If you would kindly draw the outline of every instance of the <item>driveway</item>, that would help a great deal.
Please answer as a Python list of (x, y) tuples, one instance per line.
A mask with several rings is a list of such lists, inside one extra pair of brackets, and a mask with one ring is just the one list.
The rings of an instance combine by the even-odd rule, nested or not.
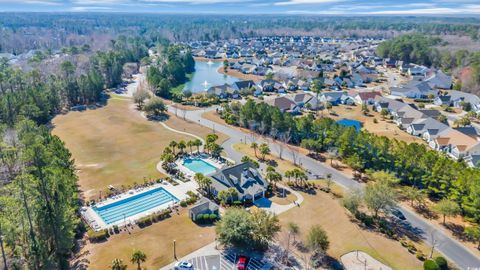
[[(480, 267), (480, 258), (466, 248), (459, 242), (448, 235), (437, 229), (435, 225), (430, 224), (417, 214), (403, 208), (400, 208), (406, 217), (411, 226), (417, 230), (426, 243), (432, 245), (430, 234), (435, 231), (435, 248), (462, 269)], [(232, 145), (238, 143), (251, 141), (250, 135), (235, 128), (213, 122), (202, 117), (202, 113), (215, 110), (218, 106), (213, 106), (206, 109), (190, 111), (186, 111), (186, 118), (191, 121), (196, 122), (208, 128), (228, 135), (230, 138), (221, 145), (230, 158), (238, 163), (243, 155), (233, 149)], [(297, 162), (305, 169), (309, 170), (313, 174), (322, 175), (331, 174), (334, 181), (338, 184), (349, 190), (361, 188), (364, 186), (355, 181), (342, 173), (296, 151), (295, 155)], [(275, 144), (268, 140), (264, 140), (258, 135), (256, 141), (258, 143), (267, 143), (271, 150), (272, 154), (279, 156), (278, 150)], [(293, 161), (294, 157), (289, 149), (285, 149), (282, 156), (286, 160)], [(169, 105), (169, 111), (173, 112), (173, 110)]]

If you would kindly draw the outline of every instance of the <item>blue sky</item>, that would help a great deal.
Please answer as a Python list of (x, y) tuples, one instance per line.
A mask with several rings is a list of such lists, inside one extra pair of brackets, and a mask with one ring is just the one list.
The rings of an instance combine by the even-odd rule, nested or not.
[(87, 11), (110, 12), (147, 12), (170, 13), (197, 13), (240, 14), (261, 14), (268, 13), (291, 14), (348, 15), (418, 15), (480, 15), (480, 0), (425, 0), (421, 1), (405, 0), (0, 0), (0, 11), (62, 11), (83, 12)]

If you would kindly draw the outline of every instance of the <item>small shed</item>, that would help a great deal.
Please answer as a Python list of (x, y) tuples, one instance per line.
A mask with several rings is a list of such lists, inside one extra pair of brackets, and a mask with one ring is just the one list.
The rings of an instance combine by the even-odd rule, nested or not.
[(219, 211), (219, 206), (215, 203), (208, 199), (204, 197), (202, 197), (198, 202), (189, 209), (189, 215), (192, 220), (195, 221), (199, 214), (216, 214), (218, 217)]

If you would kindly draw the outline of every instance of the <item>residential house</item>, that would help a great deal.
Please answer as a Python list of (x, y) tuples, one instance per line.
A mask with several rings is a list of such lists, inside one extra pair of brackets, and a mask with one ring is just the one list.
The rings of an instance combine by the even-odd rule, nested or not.
[(223, 84), (225, 85), (214, 86), (210, 87), (207, 91), (207, 95), (212, 96), (218, 96), (218, 97), (223, 99), (230, 98), (236, 98), (234, 99), (240, 98), (240, 95), (239, 90), (237, 90), (231, 86), (227, 84)]
[(297, 106), (301, 108), (306, 108), (312, 110), (317, 110), (321, 108), (323, 106), (316, 96), (313, 95), (308, 93), (299, 93), (295, 94), (287, 95), (287, 97), (294, 101)]
[(360, 104), (364, 104), (371, 105), (375, 103), (375, 99), (376, 97), (380, 97), (382, 96), (380, 92), (374, 91), (358, 91), (352, 90), (350, 91), (349, 92), (349, 96), (351, 96), (355, 101), (355, 103)]
[(444, 73), (440, 70), (436, 72), (430, 72), (426, 74), (426, 78), (427, 79), (423, 80), (429, 84), (431, 88), (447, 89), (451, 89), (452, 85), (452, 77)]
[(291, 99), (286, 96), (279, 96), (275, 97), (272, 97), (264, 101), (269, 105), (274, 106), (278, 108), (283, 112), (299, 113), (300, 109), (300, 107)]
[(431, 95), (435, 97), (438, 96), (439, 91), (438, 90), (434, 90), (428, 83), (424, 81), (420, 81), (412, 80), (407, 84), (401, 87), (390, 87), (390, 94), (394, 96), (404, 97), (411, 98), (426, 98)]
[(438, 106), (445, 105), (459, 108), (462, 107), (462, 104), (467, 102), (471, 104), (474, 111), (479, 112), (480, 110), (480, 98), (477, 96), (473, 94), (468, 93), (455, 90), (450, 90), (447, 95), (439, 96), (435, 98), (433, 103)]
[(239, 81), (232, 83), (232, 89), (239, 91), (243, 89), (249, 89), (253, 87), (255, 87), (255, 82), (251, 80), (242, 80), (244, 81)]
[(335, 106), (340, 104), (344, 104), (341, 102), (346, 102), (350, 103), (351, 101), (353, 104), (353, 100), (347, 98), (348, 96), (346, 92), (342, 91), (331, 91), (329, 92), (322, 92), (320, 97), (319, 100), (320, 102), (324, 103), (328, 102), (333, 105)]

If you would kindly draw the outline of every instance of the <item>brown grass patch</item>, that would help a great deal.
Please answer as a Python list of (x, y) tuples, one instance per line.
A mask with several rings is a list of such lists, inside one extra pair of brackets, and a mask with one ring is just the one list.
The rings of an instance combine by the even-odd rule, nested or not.
[(129, 269), (133, 267), (130, 261), (130, 257), (134, 249), (139, 249), (146, 253), (147, 257), (147, 261), (142, 265), (144, 269), (157, 269), (173, 262), (173, 240), (176, 240), (176, 245), (177, 257), (181, 258), (186, 255), (214, 241), (215, 237), (214, 226), (202, 227), (193, 223), (188, 216), (188, 212), (185, 208), (180, 214), (154, 224), (148, 227), (131, 231), (131, 234), (124, 232), (110, 237), (107, 242), (93, 244), (89, 243), (82, 249), (90, 252), (86, 257), (90, 262), (88, 269), (108, 269), (113, 259), (118, 258), (128, 265)]
[[(93, 110), (89, 110), (82, 112), (72, 112), (55, 117), (52, 122), (54, 126), (53, 133), (61, 138), (73, 155), (78, 171), (80, 189), (83, 191), (86, 199), (95, 198), (110, 185), (118, 187), (135, 183), (142, 183), (145, 179), (156, 179), (165, 176), (156, 170), (156, 165), (160, 160), (161, 153), (171, 140), (192, 140), (192, 137), (170, 131), (157, 123), (149, 121), (142, 117), (139, 112), (133, 109), (133, 105), (130, 99), (114, 97), (110, 99), (107, 106)], [(211, 131), (194, 123), (189, 123), (175, 117), (171, 117), (165, 123), (173, 128), (190, 132), (202, 137)], [(222, 136), (223, 141), (227, 136)]]

